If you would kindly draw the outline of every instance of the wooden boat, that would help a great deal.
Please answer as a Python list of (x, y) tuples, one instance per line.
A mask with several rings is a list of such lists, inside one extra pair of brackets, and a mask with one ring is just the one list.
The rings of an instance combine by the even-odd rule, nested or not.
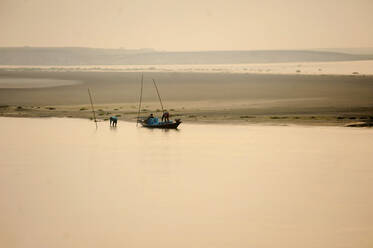
[(144, 127), (149, 128), (153, 128), (170, 129), (177, 129), (180, 124), (182, 123), (180, 119), (175, 119), (175, 121), (164, 122), (160, 122), (159, 123), (158, 118), (151, 118), (154, 120), (150, 120), (146, 121), (145, 119), (143, 120), (139, 120), (139, 123)]
[[(153, 117), (153, 115), (147, 118), (141, 118), (140, 115), (142, 99), (143, 83), (143, 76), (142, 74), (141, 82), (141, 86), (140, 97), (138, 113), (137, 120), (137, 124), (139, 123), (144, 127), (149, 128), (170, 129), (177, 129), (180, 124), (182, 123), (180, 119), (175, 119), (174, 121), (170, 120), (169, 121), (167, 117), (167, 121), (163, 122), (163, 117), (161, 123), (157, 117)], [(153, 78), (153, 82), (159, 99), (163, 114), (169, 114), (164, 110), (161, 98), (155, 81)]]

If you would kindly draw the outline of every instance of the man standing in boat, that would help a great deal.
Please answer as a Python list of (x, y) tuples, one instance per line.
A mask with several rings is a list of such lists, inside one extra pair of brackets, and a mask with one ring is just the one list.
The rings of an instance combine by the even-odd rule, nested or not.
[(166, 111), (165, 111), (162, 116), (162, 121), (169, 122), (169, 113)]

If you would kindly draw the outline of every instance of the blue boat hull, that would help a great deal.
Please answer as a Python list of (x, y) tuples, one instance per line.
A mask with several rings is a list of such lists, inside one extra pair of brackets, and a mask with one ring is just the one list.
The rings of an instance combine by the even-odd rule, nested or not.
[(182, 123), (180, 122), (161, 123), (153, 124), (148, 124), (144, 122), (141, 122), (142, 126), (148, 128), (152, 128), (169, 129), (174, 129), (178, 128), (178, 126)]

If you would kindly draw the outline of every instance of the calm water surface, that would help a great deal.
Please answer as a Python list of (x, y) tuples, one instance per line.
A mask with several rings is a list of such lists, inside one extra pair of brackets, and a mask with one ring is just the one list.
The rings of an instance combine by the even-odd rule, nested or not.
[(116, 129), (109, 128), (108, 123), (100, 123), (98, 131), (89, 120), (69, 119), (30, 119), (0, 118), (0, 247), (35, 248), (96, 247), (223, 248), (248, 247), (289, 248), (332, 248), (336, 247), (373, 248), (373, 129), (352, 129), (332, 127), (303, 127), (200, 125), (184, 124), (179, 131), (150, 130), (136, 127), (133, 123), (120, 122)]

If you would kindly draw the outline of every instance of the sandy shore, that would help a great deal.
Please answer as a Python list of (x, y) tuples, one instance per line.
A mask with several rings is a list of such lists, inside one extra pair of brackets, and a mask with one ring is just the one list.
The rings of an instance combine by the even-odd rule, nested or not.
[[(280, 124), (333, 125), (343, 125), (350, 122), (359, 121), (368, 121), (373, 119), (373, 77), (369, 76), (275, 75), (246, 74), (201, 73), (150, 72), (145, 74), (144, 95), (142, 109), (143, 116), (153, 113), (160, 113), (160, 107), (151, 78), (156, 79), (166, 108), (175, 116), (185, 121), (201, 122), (205, 123), (214, 122), (249, 124), (261, 123)], [(112, 115), (117, 115), (120, 119), (132, 121), (136, 120), (140, 86), (140, 74), (131, 72), (92, 72), (0, 71), (0, 78), (2, 82), (19, 80), (23, 82), (28, 79), (34, 82), (49, 80), (66, 80), (76, 83), (51, 87), (33, 87), (32, 85), (20, 88), (11, 88), (8, 83), (7, 88), (0, 88), (0, 116), (41, 117), (63, 117), (92, 118), (87, 89), (90, 88), (93, 93), (98, 120), (106, 120)]]

